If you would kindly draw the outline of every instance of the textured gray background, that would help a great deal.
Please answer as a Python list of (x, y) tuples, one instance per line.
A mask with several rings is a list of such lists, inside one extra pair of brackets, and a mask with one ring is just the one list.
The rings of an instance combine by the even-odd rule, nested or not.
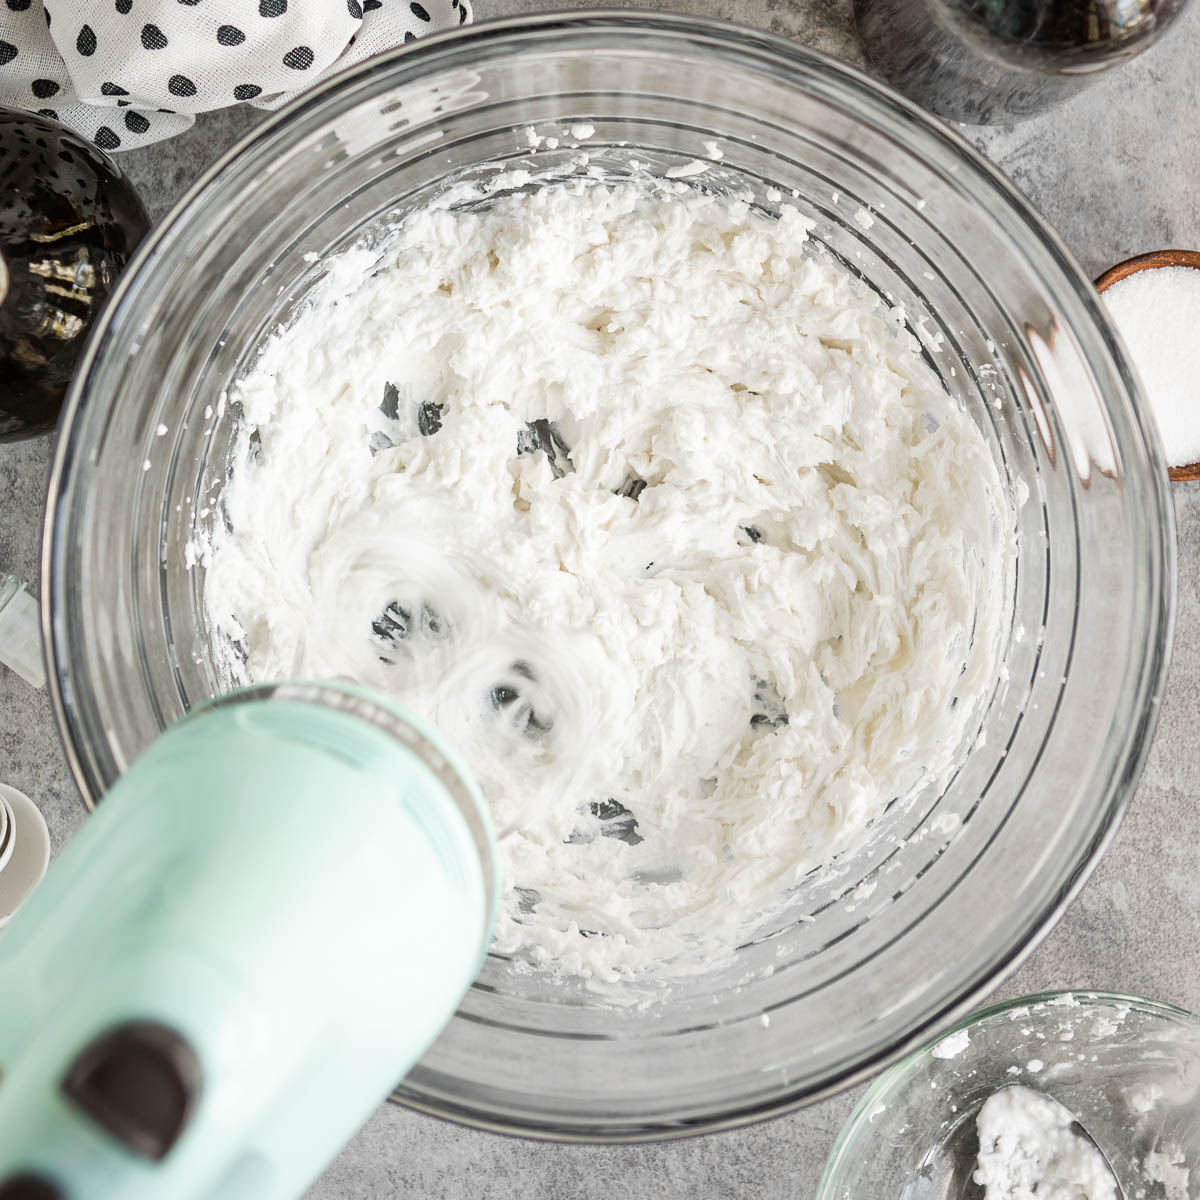
[[(998, 996), (1067, 986), (1130, 991), (1200, 1011), (1200, 751), (1195, 732), (1200, 716), (1200, 484), (1173, 488), (1179, 528), (1179, 587), (1174, 655), (1162, 718), (1144, 777), (1117, 841), (1070, 912)], [(308, 1194), (312, 1200), (382, 1197), (478, 1200), (516, 1196), (568, 1200), (674, 1200), (789, 1200), (812, 1197), (827, 1153), (857, 1096), (851, 1093), (796, 1115), (735, 1133), (654, 1146), (597, 1148), (538, 1145), (464, 1130), (388, 1106), (381, 1108)], [(972, 140), (1010, 176), (1064, 237), (1091, 275), (1134, 253), (1165, 247), (1200, 247), (1200, 8), (1197, 3), (1160, 47), (1104, 79), (1069, 108), (1008, 130), (967, 131)], [(83, 817), (65, 766), (47, 700), (0, 667), (0, 779), (26, 790), (44, 809), (58, 850)], [(202, 167), (260, 118), (256, 111), (244, 108), (208, 115), (187, 135), (122, 157), (155, 218), (161, 216)], [(44, 485), (52, 445), (49, 438), (0, 449), (0, 566), (35, 580)], [(856, 63), (861, 60), (851, 32), (848, 0), (677, 0), (675, 7), (753, 24)], [(479, 18), (547, 7), (518, 0), (475, 0)]]

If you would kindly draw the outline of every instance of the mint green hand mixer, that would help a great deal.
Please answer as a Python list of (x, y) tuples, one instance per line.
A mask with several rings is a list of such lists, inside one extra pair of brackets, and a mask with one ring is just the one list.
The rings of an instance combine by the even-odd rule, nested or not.
[(340, 685), (290, 684), (235, 693), (191, 714), (157, 740), (122, 778), (69, 845), (0, 940), (0, 1200), (289, 1200), (299, 1195), (436, 1037), (482, 964), (494, 917), (493, 843), (485, 806), (469, 776), (435, 734), (381, 697)]

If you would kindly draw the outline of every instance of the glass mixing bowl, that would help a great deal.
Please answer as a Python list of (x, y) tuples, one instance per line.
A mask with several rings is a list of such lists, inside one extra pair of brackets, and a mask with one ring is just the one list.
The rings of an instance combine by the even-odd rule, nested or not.
[(571, 124), (591, 124), (590, 161), (619, 179), (634, 156), (658, 172), (702, 158), (715, 137), (725, 156), (691, 181), (701, 188), (748, 192), (766, 213), (790, 201), (815, 220), (815, 242), (889, 301), (902, 305), (930, 363), (982, 428), (1013, 497), (1019, 546), (1003, 675), (986, 705), (981, 732), (947, 789), (891, 805), (868, 845), (811, 877), (726, 969), (671, 983), (653, 1004), (621, 1003), (492, 956), (446, 1032), (396, 1093), (412, 1106), (496, 1130), (591, 1140), (652, 1138), (744, 1123), (824, 1096), (873, 1072), (963, 1012), (1017, 963), (1072, 898), (1113, 833), (1142, 764), (1164, 682), (1173, 582), (1173, 525), (1160, 449), (1137, 405), (1135, 381), (1087, 279), (1014, 189), (953, 134), (853, 70), (766, 34), (693, 18), (606, 13), (496, 21), (379, 57), (319, 87), (266, 121), (203, 176), (138, 252), (88, 347), (70, 397), (52, 476), (44, 561), (45, 618), (55, 703), (72, 769), (90, 806), (164, 726), (221, 688), (202, 615), (203, 569), (185, 566), (185, 545), (214, 514), (238, 407), (224, 393), (322, 273), (322, 261), (459, 179), (490, 178), (494, 166), (573, 169), (571, 148), (530, 150), (528, 126), (570, 141)]
[(997, 1090), (1013, 1084), (1040, 1091), (1070, 1110), (1101, 1149), (1127, 1198), (1146, 1197), (1174, 1200), (1195, 1193), (1163, 1186), (1200, 1167), (1200, 1123), (1195, 1119), (1200, 1092), (1200, 1018), (1172, 1006), (1133, 997), (1092, 992), (1032, 995), (987, 1008), (962, 1022), (953, 1035), (918, 1051), (891, 1068), (868, 1090), (839, 1135), (818, 1189), (817, 1200), (859, 1200), (863, 1197), (888, 1196), (903, 1200), (954, 1200), (983, 1195), (983, 1189), (970, 1183), (980, 1149), (976, 1120), (983, 1103)]

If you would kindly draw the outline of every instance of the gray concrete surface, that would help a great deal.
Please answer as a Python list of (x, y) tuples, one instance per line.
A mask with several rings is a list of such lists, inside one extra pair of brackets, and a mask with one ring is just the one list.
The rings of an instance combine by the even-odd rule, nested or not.
[[(1138, 993), (1200, 1011), (1200, 714), (1200, 488), (1199, 484), (1173, 489), (1179, 528), (1179, 590), (1173, 667), (1157, 736), (1131, 811), (1114, 846), (1067, 916), (996, 996), (1065, 987), (1096, 987)], [(596, 1148), (540, 1145), (467, 1131), (388, 1106), (380, 1109), (310, 1191), (310, 1200), (366, 1200), (387, 1197), (435, 1200), (501, 1200), (517, 1196), (548, 1200), (791, 1200), (813, 1196), (827, 1153), (857, 1097), (851, 1093), (792, 1116), (739, 1132), (655, 1146)], [(1133, 64), (1107, 77), (1065, 110), (1011, 129), (967, 132), (1055, 225), (1091, 275), (1134, 253), (1168, 246), (1200, 248), (1200, 5), (1194, 5), (1167, 41)], [(83, 818), (45, 698), (0, 667), (0, 778), (27, 791), (44, 808), (58, 850)], [(155, 218), (161, 216), (198, 171), (260, 116), (245, 108), (206, 116), (187, 135), (123, 157)], [(34, 578), (51, 440), (0, 448), (0, 566)], [(693, 0), (675, 6), (754, 24), (856, 62), (847, 0)], [(548, 7), (523, 0), (475, 0), (478, 17)]]

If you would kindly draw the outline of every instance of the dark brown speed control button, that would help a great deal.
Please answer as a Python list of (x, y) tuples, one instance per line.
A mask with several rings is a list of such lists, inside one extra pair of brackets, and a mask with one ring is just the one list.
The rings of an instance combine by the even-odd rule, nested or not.
[(131, 1152), (152, 1160), (164, 1159), (183, 1131), (200, 1089), (201, 1072), (197, 1055), (177, 1032), (154, 1022), (131, 1022), (102, 1033), (79, 1054), (63, 1081), (63, 1090), (73, 1103)]
[(64, 1194), (49, 1182), (39, 1177), (27, 1174), (22, 1174), (0, 1182), (0, 1200), (65, 1200)]

